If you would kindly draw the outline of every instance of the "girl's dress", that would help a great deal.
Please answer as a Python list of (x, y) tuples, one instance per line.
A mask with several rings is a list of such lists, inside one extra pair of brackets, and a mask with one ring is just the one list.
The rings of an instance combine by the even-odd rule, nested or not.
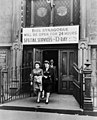
[(42, 80), (43, 74), (43, 70), (39, 68), (40, 69), (33, 69), (32, 74), (33, 83), (33, 87), (34, 91), (38, 91), (36, 90), (42, 91)]

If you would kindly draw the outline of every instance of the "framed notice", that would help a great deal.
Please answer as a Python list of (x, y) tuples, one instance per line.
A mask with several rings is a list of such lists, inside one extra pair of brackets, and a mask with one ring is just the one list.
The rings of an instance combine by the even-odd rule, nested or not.
[(66, 26), (50, 27), (43, 27), (27, 28), (23, 28), (23, 45), (44, 44), (65, 44), (78, 43), (79, 41), (79, 26), (75, 25), (76, 26)]
[(6, 67), (7, 59), (6, 61), (7, 57), (7, 51), (3, 49), (0, 49), (0, 65), (4, 70)]

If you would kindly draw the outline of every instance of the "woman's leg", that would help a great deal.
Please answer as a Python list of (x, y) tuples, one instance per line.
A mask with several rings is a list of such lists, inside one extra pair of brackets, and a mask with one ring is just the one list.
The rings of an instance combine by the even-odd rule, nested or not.
[(39, 104), (40, 100), (41, 92), (39, 90), (38, 93), (37, 101)]
[(50, 92), (47, 92), (46, 95), (46, 104), (48, 104), (50, 95)]
[(42, 94), (42, 98), (44, 98), (44, 95), (45, 93), (43, 89)]

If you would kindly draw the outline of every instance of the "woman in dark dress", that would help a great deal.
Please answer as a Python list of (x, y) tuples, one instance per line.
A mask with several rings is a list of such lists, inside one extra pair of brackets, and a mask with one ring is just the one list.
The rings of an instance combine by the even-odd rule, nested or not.
[(43, 89), (46, 93), (46, 102), (44, 103), (48, 104), (51, 90), (52, 86), (51, 72), (50, 67), (49, 61), (45, 60), (44, 63), (43, 77)]

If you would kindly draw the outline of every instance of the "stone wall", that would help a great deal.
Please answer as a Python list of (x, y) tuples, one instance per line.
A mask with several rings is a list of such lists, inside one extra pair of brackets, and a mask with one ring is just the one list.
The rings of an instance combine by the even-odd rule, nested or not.
[(12, 26), (12, 1), (14, 0), (0, 0), (0, 31), (1, 29), (0, 34), (0, 43), (10, 43), (11, 42), (11, 38)]
[(0, 31), (1, 29), (0, 34), (0, 43), (10, 43), (14, 41), (15, 39), (17, 34), (20, 33), (21, 29), (21, 1), (23, 0), (0, 0)]
[[(91, 90), (91, 94), (93, 98), (94, 107), (97, 107), (97, 0), (86, 0), (87, 2), (87, 10), (86, 8), (87, 12), (87, 16), (86, 14), (87, 22), (86, 21), (87, 25), (86, 23), (87, 29), (87, 34), (89, 47), (91, 48), (90, 55), (91, 66), (92, 72), (92, 77), (91, 86), (92, 84)], [(94, 98), (93, 96), (94, 93)]]
[(21, 25), (21, 1), (23, 0), (14, 0), (13, 5), (13, 10), (12, 23), (12, 36), (13, 40), (11, 41), (16, 42), (17, 37), (15, 36), (19, 35), (19, 39), (20, 39)]
[(89, 37), (89, 44), (91, 44), (95, 45), (96, 44), (97, 46), (97, 0), (87, 0), (87, 17), (86, 15), (87, 19), (87, 37)]
[[(6, 57), (7, 55), (7, 60), (6, 64), (9, 65), (10, 65), (10, 62), (13, 67), (15, 59), (14, 57), (15, 55), (13, 54), (15, 54), (13, 46), (13, 44), (17, 42), (17, 43), (20, 42), (21, 34), (21, 1), (23, 0), (0, 0), (0, 31), (1, 29), (0, 34), (0, 50), (5, 50), (7, 54)], [(21, 56), (20, 54), (23, 54), (19, 51), (21, 50), (17, 50), (20, 52), (17, 53), (17, 57), (18, 55)], [(21, 57), (18, 58), (20, 58), (19, 60), (20, 62)]]

